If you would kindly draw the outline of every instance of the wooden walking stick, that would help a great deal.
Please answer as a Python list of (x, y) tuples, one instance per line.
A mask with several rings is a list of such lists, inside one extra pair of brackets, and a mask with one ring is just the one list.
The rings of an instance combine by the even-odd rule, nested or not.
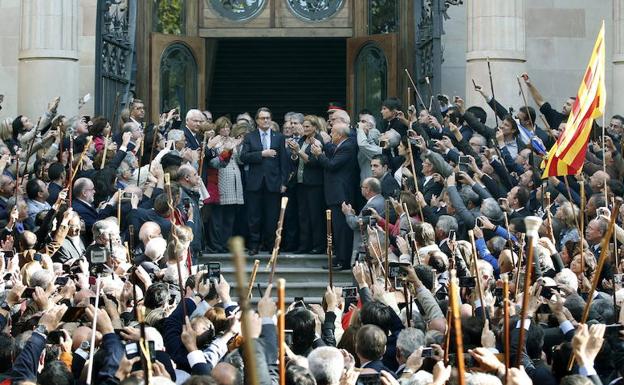
[(288, 197), (281, 197), (281, 204), (276, 233), (276, 236), (273, 249), (272, 251), (272, 255), (267, 265), (267, 271), (270, 267), (271, 271), (268, 282), (270, 285), (273, 281), (277, 260), (278, 255), (281, 242), (281, 236), (283, 225), (285, 212), (288, 202)]
[(199, 155), (198, 174), (201, 179), (202, 175), (203, 165), (204, 161), (206, 144), (207, 143), (208, 131), (204, 132), (204, 137), (201, 146), (201, 150)]
[[(17, 149), (15, 158), (16, 160), (16, 180), (15, 178), (16, 183), (14, 193), (15, 199), (17, 205), (17, 199), (20, 185), (19, 176), (20, 171), (19, 170), (20, 164), (19, 159), (21, 152), (22, 151), (18, 150)], [(71, 205), (71, 194), (70, 196), (70, 207)]]
[(73, 158), (74, 154), (73, 147), (73, 139), (70, 134), (69, 143), (69, 157), (68, 161), (69, 165), (69, 169), (67, 175), (68, 181), (67, 179), (68, 197), (68, 204), (70, 208), (72, 206), (73, 184)]
[[(154, 125), (154, 130), (151, 148), (150, 151), (150, 155), (148, 168), (148, 172), (151, 172), (151, 168), (152, 162), (154, 158), (154, 154), (157, 143), (158, 135), (158, 125)], [(201, 173), (197, 173), (200, 177), (201, 179)]]
[(256, 277), (260, 262), (257, 258), (255, 261), (254, 259), (254, 264), (249, 282), (248, 288), (247, 291), (247, 298), (251, 300), (252, 292), (253, 288)]
[[(581, 203), (580, 201), (581, 206), (579, 212), (580, 217), (579, 224), (579, 237), (581, 240), (580, 245), (580, 255), (581, 255), (580, 259), (581, 271), (584, 271), (584, 254), (583, 250), (584, 246), (584, 242), (582, 241), (584, 238), (584, 228), (585, 224), (584, 221), (585, 199), (585, 190), (584, 181), (579, 181), (580, 186), (581, 198)], [(608, 203), (605, 199), (605, 205)], [(567, 177), (566, 180), (567, 182)]]
[(432, 87), (430, 82), (429, 77), (426, 76), (425, 79), (428, 89), (430, 95), (430, 99), (428, 111), (431, 111), (432, 109), (433, 99), (434, 97)]
[[(385, 256), (384, 265), (386, 276), (388, 275), (389, 267), (389, 225), (386, 228), (385, 234), (384, 255)], [(386, 224), (389, 224), (389, 204), (389, 200), (386, 199), (384, 203), (385, 209), (385, 218)], [(388, 291), (388, 281), (386, 278), (385, 283), (385, 290)]]
[[(492, 97), (495, 101), (495, 96), (494, 89), (492, 72), (491, 68), (491, 64), (488, 56), (487, 58), (486, 56), (486, 60), (488, 71), (490, 86)], [(496, 111), (494, 111), (495, 120), (497, 129), (498, 129), (499, 125), (499, 120)], [(494, 146), (497, 148), (498, 150), (498, 146)]]
[(329, 282), (330, 287), (333, 288), (333, 261), (332, 263), (333, 255), (333, 248), (332, 225), (332, 217), (331, 210), (327, 208), (326, 213), (327, 249), (328, 266)]
[(39, 126), (41, 121), (41, 117), (39, 117), (36, 125), (34, 129), (34, 133), (33, 137), (29, 142), (27, 153), (26, 162), (27, 164), (32, 154), (32, 150), (33, 146), (38, 134)]
[[(608, 228), (601, 241), (601, 251), (597, 266), (593, 276), (591, 289), (588, 295), (585, 305), (581, 321), (578, 323), (586, 323), (596, 289), (600, 281), (601, 273), (608, 258), (608, 253), (611, 236), (614, 230), (616, 217), (623, 200), (620, 196), (615, 199), (615, 205), (611, 214)], [(568, 363), (568, 370), (571, 370), (574, 362), (575, 356), (576, 355), (572, 354)]]
[(516, 353), (516, 367), (520, 366), (522, 354), (524, 349), (526, 330), (524, 326), (524, 322), (527, 316), (532, 272), (533, 266), (534, 246), (536, 241), (539, 237), (538, 231), (542, 222), (541, 218), (534, 216), (528, 216), (523, 220), (525, 221), (526, 233), (528, 237), (528, 245), (527, 260), (525, 272), (523, 292), (523, 298), (520, 322), (520, 330)]
[[(144, 308), (139, 308), (137, 300), (136, 266), (133, 266), (132, 274), (135, 277), (131, 281), (133, 285), (133, 304), (136, 319), (140, 326), (140, 339), (138, 343), (142, 365), (147, 384), (152, 376), (152, 369), (149, 349), (147, 343), (145, 324)], [(135, 230), (133, 225), (129, 225), (128, 229), (129, 235), (129, 241), (127, 244), (127, 250), (129, 262), (134, 265), (134, 240)], [(109, 236), (109, 241), (111, 244), (111, 253), (112, 251), (112, 240)]]
[(72, 182), (75, 178), (79, 169), (80, 169), (84, 158), (92, 142), (93, 137), (89, 136), (86, 144), (83, 149), (78, 160), (76, 167), (73, 171), (73, 173), (71, 178)]
[(141, 186), (140, 185), (141, 170), (143, 155), (144, 157), (144, 142), (145, 136), (141, 139), (140, 146), (138, 157), (137, 179), (137, 187)]
[(101, 283), (100, 281), (99, 274), (96, 278), (96, 294), (95, 298), (94, 311), (92, 325), (92, 330), (90, 340), (90, 347), (88, 363), (88, 369), (86, 381), (87, 385), (91, 385), (93, 370), (93, 364), (94, 352), (97, 326), (97, 318), (99, 307), (99, 303)]
[(104, 145), (101, 162), (100, 167), (100, 169), (104, 169), (106, 161), (108, 148), (108, 143), (110, 139), (110, 135), (107, 135), (104, 140)]
[(473, 265), (476, 288), (478, 294), (482, 309), (482, 317), (484, 321), (487, 319), (486, 313), (486, 307), (485, 303), (483, 299), (483, 293), (481, 283), (481, 275), (478, 266), (477, 261), (478, 261), (476, 248), (473, 230), (468, 230), (468, 233), (472, 248)]
[[(167, 195), (167, 201), (170, 212), (171, 229), (170, 233), (175, 243), (180, 242), (176, 233), (175, 214), (175, 209), (173, 205), (173, 197), (171, 188), (170, 177), (169, 172), (164, 174), (165, 187)], [(175, 255), (176, 261), (176, 265), (178, 272), (178, 280), (179, 288), (181, 295), (184, 317), (186, 318), (188, 313), (187, 312), (186, 304), (184, 300), (185, 294), (185, 286), (182, 277), (180, 259)]]
[[(445, 340), (444, 357), (444, 361), (445, 365), (449, 366), (450, 339), (451, 331), (453, 323), (452, 308), (449, 306), (447, 310), (447, 314), (446, 319), (447, 323), (446, 328)], [(449, 291), (449, 297), (451, 289), (450, 284), (447, 287)], [(449, 304), (450, 306), (450, 301)]]
[(516, 299), (519, 291), (520, 273), (523, 259), (524, 259), (525, 234), (526, 233), (521, 233), (520, 238), (520, 244), (518, 258), (518, 262), (516, 270), (515, 279), (515, 290), (514, 295)]
[[(517, 81), (519, 86), (520, 92), (521, 95), (525, 106), (528, 107), (529, 107), (523, 88), (520, 79), (520, 77), (517, 77)], [(535, 129), (531, 116), (528, 113), (526, 114), (533, 129)]]
[(121, 203), (122, 193), (123, 195), (122, 189), (118, 189), (117, 192), (117, 219), (120, 229), (121, 227)]
[(503, 277), (503, 290), (504, 298), (503, 302), (504, 310), (504, 343), (505, 377), (505, 384), (509, 383), (508, 382), (508, 371), (510, 364), (510, 333), (509, 326), (510, 314), (509, 287), (509, 283), (508, 278), (506, 273)]
[(424, 102), (419, 92), (417, 87), (414, 82), (407, 68), (404, 68), (404, 70), (412, 86), (413, 87), (419, 101), (426, 110), (427, 106)]
[(285, 352), (285, 315), (286, 311), (285, 302), (285, 280), (281, 277), (278, 281), (278, 328), (278, 355), (279, 377), (279, 385), (286, 385), (286, 375)]
[[(554, 233), (552, 225), (552, 214), (550, 209), (551, 203), (550, 192), (546, 192), (545, 195), (545, 205), (547, 217), (548, 225), (548, 230), (549, 236), (554, 246), (556, 243), (554, 236)], [(581, 218), (582, 218), (582, 214), (581, 213)], [(582, 223), (582, 219), (581, 220)]]
[[(412, 223), (410, 214), (406, 203), (403, 203), (403, 208), (406, 215), (410, 231), (408, 235), (411, 234), (411, 240), (413, 244), (413, 248), (415, 256), (416, 259), (418, 264), (422, 263), (420, 259), (419, 252), (419, 250), (415, 239), (415, 235)], [(413, 259), (411, 262), (413, 263)]]
[(465, 376), (463, 339), (459, 303), (459, 294), (458, 281), (456, 275), (456, 271), (451, 269), (450, 290), (449, 294), (450, 296), (450, 307), (452, 314), (453, 322), (455, 333), (456, 357), (457, 357), (458, 383), (460, 385), (465, 385)]
[[(239, 294), (239, 305), (242, 311), (241, 322), (241, 329), (244, 340), (243, 348), (244, 366), (244, 374), (246, 382), (250, 385), (259, 385), (256, 367), (254, 340), (252, 337), (251, 320), (251, 310), (245, 287), (246, 278), (245, 269), (244, 242), (242, 237), (233, 237), (230, 241), (230, 249), (235, 267), (236, 273), (237, 286)], [(270, 296), (270, 289), (266, 289), (265, 295)]]

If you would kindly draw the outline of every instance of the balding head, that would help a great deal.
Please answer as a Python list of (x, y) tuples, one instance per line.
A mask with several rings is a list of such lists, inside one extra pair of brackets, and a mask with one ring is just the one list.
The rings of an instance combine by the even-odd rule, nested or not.
[(237, 383), (237, 378), (238, 372), (236, 368), (232, 365), (224, 362), (219, 362), (214, 368), (211, 373), (211, 376), (216, 380), (219, 385), (233, 385)]
[(605, 188), (605, 183), (609, 181), (611, 179), (610, 178), (609, 174), (601, 170), (599, 170), (594, 173), (590, 178), (590, 185), (593, 191), (596, 192), (601, 191)]
[(160, 237), (161, 235), (161, 231), (160, 227), (156, 222), (148, 221), (143, 224), (140, 229), (139, 234), (139, 238), (144, 246), (148, 243), (150, 239)]
[(73, 193), (75, 197), (89, 203), (93, 203), (95, 191), (94, 188), (94, 184), (90, 178), (80, 178), (75, 181), (73, 189)]

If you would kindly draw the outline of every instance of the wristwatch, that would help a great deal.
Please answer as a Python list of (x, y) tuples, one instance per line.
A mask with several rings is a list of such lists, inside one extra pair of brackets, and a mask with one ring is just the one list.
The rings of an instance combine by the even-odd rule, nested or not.
[(39, 324), (35, 329), (34, 331), (47, 337), (48, 331), (44, 325)]
[(86, 352), (89, 352), (90, 348), (90, 342), (86, 340), (84, 341), (82, 341), (79, 347), (82, 350)]

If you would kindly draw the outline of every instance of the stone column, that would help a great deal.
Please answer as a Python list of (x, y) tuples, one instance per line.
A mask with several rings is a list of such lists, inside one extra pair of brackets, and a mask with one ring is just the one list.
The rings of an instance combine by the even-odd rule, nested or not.
[[(621, 114), (620, 111), (624, 111), (624, 0), (614, 0), (613, 5), (613, 63), (613, 68), (612, 97), (607, 99), (607, 103), (610, 104), (611, 110), (607, 109), (607, 113), (606, 122), (609, 123), (609, 117), (616, 113)], [(606, 41), (608, 42), (609, 37), (607, 34)], [(609, 91), (608, 85), (606, 90)]]
[(56, 96), (61, 96), (61, 105), (59, 109), (65, 115), (70, 116), (78, 113), (79, 85), (79, 11), (78, 0), (21, 0), (21, 19), (18, 62), (18, 113), (26, 115), (35, 121), (45, 109), (49, 100)]
[(495, 125), (493, 110), (487, 106), (483, 98), (474, 90), (472, 79), (486, 89), (487, 93), (491, 94), (487, 65), (486, 60), (489, 56), (496, 99), (507, 107), (511, 105), (517, 108), (520, 104), (516, 77), (525, 71), (526, 54), (525, 43), (525, 0), (481, 0), (465, 2), (467, 9), (466, 99), (466, 106), (478, 105), (482, 106), (488, 114), (488, 124)]

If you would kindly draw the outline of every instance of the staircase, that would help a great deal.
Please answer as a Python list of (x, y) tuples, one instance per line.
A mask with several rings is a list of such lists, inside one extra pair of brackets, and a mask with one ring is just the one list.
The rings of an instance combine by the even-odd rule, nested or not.
[[(322, 269), (322, 266), (327, 264), (327, 255), (307, 255), (285, 253), (278, 256), (274, 281), (274, 286), (278, 278), (284, 278), (286, 282), (286, 304), (293, 302), (295, 297), (303, 297), (305, 302), (309, 304), (320, 304), (328, 283), (328, 270)], [(210, 262), (219, 262), (221, 266), (221, 273), (231, 286), (232, 297), (237, 297), (237, 285), (234, 266), (230, 254), (205, 254), (198, 260), (198, 264), (206, 264)], [(270, 258), (270, 254), (262, 253), (255, 256), (246, 256), (246, 268), (247, 284), (250, 278), (255, 258), (260, 261), (255, 283), (260, 283), (262, 291), (267, 287), (270, 272), (266, 268)], [(353, 278), (351, 270), (333, 271), (333, 285), (342, 287), (353, 285)], [(253, 292), (252, 303), (257, 303), (260, 295), (255, 286)]]

